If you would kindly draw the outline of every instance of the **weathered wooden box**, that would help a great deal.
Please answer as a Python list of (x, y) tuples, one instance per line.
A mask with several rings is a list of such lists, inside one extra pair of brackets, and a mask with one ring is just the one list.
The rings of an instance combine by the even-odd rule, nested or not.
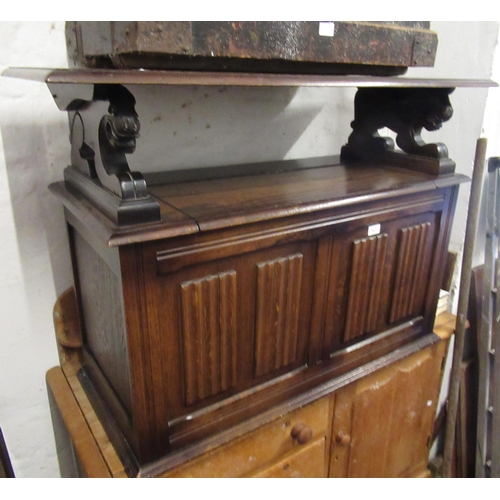
[(261, 72), (394, 75), (403, 74), (410, 66), (434, 66), (437, 46), (437, 34), (431, 31), (429, 22), (214, 22), (147, 22), (143, 21), (93, 22), (67, 22), (66, 34), (70, 64), (81, 67), (101, 67)]

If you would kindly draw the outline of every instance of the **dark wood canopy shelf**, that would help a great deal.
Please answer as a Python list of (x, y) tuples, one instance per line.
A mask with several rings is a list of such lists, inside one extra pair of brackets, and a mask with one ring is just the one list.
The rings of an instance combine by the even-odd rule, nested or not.
[(97, 84), (148, 85), (189, 85), (212, 86), (293, 87), (309, 86), (314, 87), (371, 87), (434, 88), (479, 87), (497, 87), (497, 83), (491, 80), (473, 79), (432, 79), (396, 77), (352, 76), (326, 75), (276, 74), (186, 71), (149, 70), (133, 69), (129, 70), (113, 69), (58, 69), (36, 68), (17, 68), (13, 67), (3, 71), (3, 76), (39, 81), (49, 84)]

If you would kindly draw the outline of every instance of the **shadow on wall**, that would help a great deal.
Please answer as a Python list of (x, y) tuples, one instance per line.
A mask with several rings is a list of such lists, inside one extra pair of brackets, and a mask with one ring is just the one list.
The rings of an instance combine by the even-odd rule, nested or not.
[[(334, 89), (226, 87), (152, 87), (129, 86), (137, 101), (136, 109), (141, 123), (141, 136), (137, 142), (136, 152), (129, 156), (129, 164), (132, 170), (151, 172), (276, 160), (291, 158), (336, 154), (349, 135), (349, 124), (352, 117), (352, 96), (345, 100), (345, 93), (353, 89)], [(342, 133), (336, 131), (340, 126)]]
[(30, 320), (35, 332), (42, 316), (47, 316), (48, 311), (44, 300), (52, 300), (53, 289), (47, 290), (47, 284), (53, 279), (56, 295), (62, 293), (72, 282), (66, 233), (61, 206), (47, 188), (49, 183), (62, 179), (62, 158), (69, 154), (69, 145), (66, 119), (63, 115), (60, 120), (48, 119), (44, 122), (43, 116), (35, 117), (26, 115), (27, 108), (24, 106), (17, 115), (10, 113), (2, 117), (2, 135), (7, 174), (18, 247)]

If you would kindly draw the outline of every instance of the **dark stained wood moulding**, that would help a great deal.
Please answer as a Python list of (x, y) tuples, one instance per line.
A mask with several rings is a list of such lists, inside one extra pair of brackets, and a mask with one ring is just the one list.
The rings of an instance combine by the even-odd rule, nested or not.
[(127, 226), (119, 226), (106, 217), (78, 191), (61, 183), (52, 184), (50, 188), (68, 210), (104, 244), (109, 247), (182, 236), (200, 232), (226, 228), (314, 213), (361, 203), (380, 202), (398, 195), (403, 196), (420, 191), (430, 191), (468, 181), (466, 176), (458, 174), (436, 176), (406, 168), (396, 167), (380, 162), (372, 163), (351, 161), (343, 163), (338, 155), (297, 160), (287, 160), (235, 166), (146, 174), (149, 193), (160, 205), (161, 221)]
[(129, 85), (133, 84), (158, 85), (189, 85), (212, 86), (274, 86), (355, 87), (417, 87), (426, 88), (495, 87), (499, 85), (490, 79), (433, 79), (398, 77), (386, 77), (338, 75), (311, 75), (255, 73), (215, 72), (160, 70), (123, 69), (68, 69), (24, 68), (12, 67), (3, 71), (2, 76), (38, 81), (50, 84), (116, 84)]

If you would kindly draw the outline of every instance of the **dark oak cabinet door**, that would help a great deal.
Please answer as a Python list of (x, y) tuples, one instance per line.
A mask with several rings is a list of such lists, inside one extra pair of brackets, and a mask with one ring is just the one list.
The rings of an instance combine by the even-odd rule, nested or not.
[(424, 316), (427, 293), (437, 295), (439, 286), (431, 285), (432, 269), (436, 262), (435, 252), (438, 242), (441, 212), (427, 212), (420, 214), (364, 225), (346, 233), (324, 237), (319, 246), (318, 267), (326, 270), (321, 277), (322, 284), (316, 288), (321, 295), (315, 299), (316, 308), (312, 326), (318, 328), (321, 341), (321, 359), (327, 359), (336, 352), (355, 343), (364, 341), (405, 321)]
[(166, 379), (170, 380), (168, 388), (169, 419), (176, 419), (205, 406), (283, 375), (306, 364), (308, 343), (315, 256), (315, 242), (301, 241), (294, 243), (202, 263), (181, 270), (158, 275), (156, 284), (159, 304), (158, 317), (159, 355), (170, 360), (164, 366)]

